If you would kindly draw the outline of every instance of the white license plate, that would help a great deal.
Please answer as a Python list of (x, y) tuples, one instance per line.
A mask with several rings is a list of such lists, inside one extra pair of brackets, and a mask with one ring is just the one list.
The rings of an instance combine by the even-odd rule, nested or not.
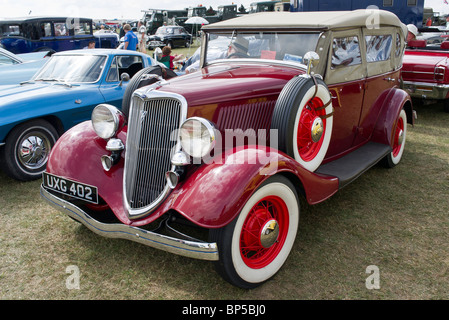
[(46, 188), (59, 193), (78, 199), (86, 201), (91, 203), (98, 204), (98, 192), (97, 187), (84, 184), (71, 180), (63, 178), (44, 172), (43, 175), (43, 184)]

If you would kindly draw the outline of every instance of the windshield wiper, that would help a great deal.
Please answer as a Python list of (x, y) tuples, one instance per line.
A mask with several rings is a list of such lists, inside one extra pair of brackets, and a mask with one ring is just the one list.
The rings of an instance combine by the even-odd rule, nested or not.
[(29, 84), (34, 84), (35, 82), (31, 80), (26, 80), (28, 81), (24, 81), (19, 83), (20, 85)]
[(35, 79), (35, 81), (43, 81), (48, 82), (46, 81), (51, 82), (57, 82), (61, 80), (54, 78), (41, 78), (39, 79)]
[(73, 86), (65, 81), (65, 80), (53, 78), (43, 78), (39, 79), (35, 79), (35, 81), (39, 81), (52, 82), (57, 82), (54, 84), (60, 85), (58, 84), (63, 85), (68, 87), (72, 87)]

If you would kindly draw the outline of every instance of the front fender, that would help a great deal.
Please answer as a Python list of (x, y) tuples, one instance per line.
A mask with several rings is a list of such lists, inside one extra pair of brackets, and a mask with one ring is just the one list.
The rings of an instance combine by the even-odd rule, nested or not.
[(407, 114), (407, 122), (413, 125), (414, 122), (411, 98), (408, 93), (401, 89), (397, 88), (392, 89), (381, 111), (372, 135), (371, 141), (392, 146), (394, 133), (395, 124), (402, 109), (404, 108)]
[(277, 150), (259, 146), (248, 146), (229, 150), (218, 159), (214, 159), (214, 163), (202, 166), (184, 182), (172, 207), (174, 209), (198, 225), (208, 228), (219, 228), (229, 223), (234, 219), (257, 188), (270, 176), (276, 174), (282, 174), (290, 178), (299, 191), (304, 193), (307, 201), (311, 204), (323, 201), (335, 193), (338, 189), (338, 178), (315, 174), (303, 168), (293, 159)]

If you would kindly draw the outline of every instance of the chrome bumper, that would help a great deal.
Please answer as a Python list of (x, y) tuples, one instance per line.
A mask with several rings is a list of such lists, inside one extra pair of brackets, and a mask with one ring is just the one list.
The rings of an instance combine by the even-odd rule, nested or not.
[(160, 41), (150, 41), (148, 44), (148, 48), (164, 47), (165, 46), (164, 42)]
[(76, 220), (83, 224), (92, 231), (104, 237), (125, 239), (140, 243), (151, 247), (179, 255), (197, 259), (213, 261), (218, 260), (218, 249), (216, 243), (210, 243), (199, 241), (193, 241), (175, 238), (139, 228), (122, 224), (108, 224), (100, 222), (92, 218), (88, 214), (78, 207), (68, 202), (57, 197), (50, 193), (41, 185), (40, 191), (43, 198), (51, 205)]
[(430, 83), (423, 82), (419, 82), (403, 81), (403, 89), (409, 93), (411, 97), (427, 99), (446, 99), (449, 93), (449, 85), (442, 85)]

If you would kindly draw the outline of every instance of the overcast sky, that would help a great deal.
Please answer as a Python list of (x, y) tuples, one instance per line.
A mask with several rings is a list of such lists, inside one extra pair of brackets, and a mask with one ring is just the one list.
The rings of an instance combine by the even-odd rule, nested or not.
[[(139, 19), (142, 15), (141, 10), (150, 8), (163, 9), (181, 9), (201, 4), (208, 8), (211, 6), (216, 10), (219, 5), (223, 5), (235, 3), (239, 6), (243, 4), (247, 9), (251, 3), (257, 0), (241, 0), (237, 1), (227, 0), (207, 0), (203, 1), (187, 0), (91, 0), (0, 0), (0, 17), (8, 18), (32, 15), (77, 16), (98, 19), (102, 18), (109, 19), (117, 18), (118, 19)], [(425, 0), (425, 7), (432, 7), (436, 11), (445, 13), (449, 13), (449, 5), (444, 4), (444, 0)]]

